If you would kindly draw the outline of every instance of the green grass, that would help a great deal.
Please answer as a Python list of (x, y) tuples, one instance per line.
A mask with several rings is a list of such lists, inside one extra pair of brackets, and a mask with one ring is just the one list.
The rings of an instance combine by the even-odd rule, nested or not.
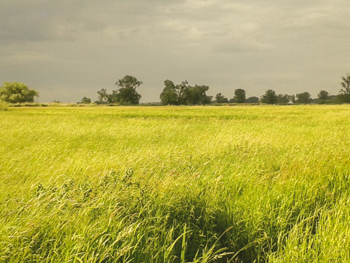
[(10, 108), (6, 111), (0, 111), (0, 262), (350, 262), (350, 223), (350, 106), (313, 106), (137, 107), (54, 107), (40, 108), (30, 107)]

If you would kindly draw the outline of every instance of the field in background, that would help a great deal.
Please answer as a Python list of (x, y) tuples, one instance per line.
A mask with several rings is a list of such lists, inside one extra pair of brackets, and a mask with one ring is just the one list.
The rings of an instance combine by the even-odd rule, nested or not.
[(314, 106), (175, 107), (147, 107), (11, 108), (7, 111), (0, 111), (0, 262), (254, 262), (350, 262), (350, 161), (350, 106)]

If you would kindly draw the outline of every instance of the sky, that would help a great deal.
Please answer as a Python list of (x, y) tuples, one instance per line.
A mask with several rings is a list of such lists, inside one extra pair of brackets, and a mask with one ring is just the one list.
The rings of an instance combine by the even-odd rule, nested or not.
[(65, 102), (79, 102), (84, 96), (97, 101), (97, 92), (103, 88), (110, 92), (116, 89), (115, 82), (127, 75), (133, 76), (144, 83), (138, 88), (143, 103), (160, 101), (159, 96), (164, 87), (164, 80), (172, 80), (176, 85), (186, 80), (192, 85), (206, 85), (210, 87), (207, 94), (214, 96), (219, 92), (231, 99), (236, 88), (244, 89), (248, 96), (262, 96), (268, 88), (275, 90), (277, 94), (295, 94), (307, 91), (315, 98), (321, 89), (333, 94), (338, 94), (342, 77), (350, 73), (350, 2), (342, 0), (292, 0), (237, 0), (148, 0), (62, 0), (58, 1), (38, 0), (2, 0), (0, 6), (0, 86), (4, 82), (21, 82), (40, 92), (39, 102), (50, 102), (55, 100)]

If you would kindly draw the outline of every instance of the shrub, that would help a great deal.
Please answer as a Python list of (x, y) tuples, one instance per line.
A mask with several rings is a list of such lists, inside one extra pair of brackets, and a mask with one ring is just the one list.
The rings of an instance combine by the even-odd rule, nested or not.
[(6, 102), (0, 101), (0, 110), (6, 111), (8, 108), (8, 104)]

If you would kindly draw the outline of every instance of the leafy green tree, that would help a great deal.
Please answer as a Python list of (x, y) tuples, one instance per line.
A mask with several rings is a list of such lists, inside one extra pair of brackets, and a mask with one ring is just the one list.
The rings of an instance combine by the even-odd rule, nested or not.
[(342, 83), (341, 81), (342, 88), (339, 92), (339, 96), (338, 96), (340, 101), (346, 103), (350, 103), (350, 76), (349, 73), (346, 77), (342, 77)]
[(116, 82), (116, 84), (119, 88), (118, 90), (113, 92), (117, 102), (121, 104), (139, 104), (139, 101), (141, 97), (141, 95), (137, 93), (136, 88), (140, 86), (142, 83), (142, 81), (138, 81), (135, 77), (127, 75), (126, 76)]
[(203, 85), (195, 85), (194, 87), (190, 86), (186, 87), (183, 91), (183, 95), (182, 100), (183, 101), (185, 105), (203, 105), (211, 103), (211, 101), (212, 97), (206, 95), (206, 91), (210, 90), (209, 89), (209, 86)]
[(310, 93), (306, 92), (304, 92), (302, 93), (296, 94), (297, 99), (296, 102), (302, 104), (307, 104), (311, 103), (312, 100), (311, 97)]
[(219, 93), (217, 94), (216, 94), (215, 98), (215, 102), (218, 103), (228, 103), (229, 101), (225, 96), (220, 93)]
[(259, 103), (259, 98), (255, 96), (253, 96), (248, 98), (247, 98), (245, 102), (248, 103)]
[(331, 103), (333, 102), (331, 98), (330, 100), (331, 97), (327, 91), (323, 90), (321, 90), (319, 94), (316, 96), (319, 97), (315, 100), (318, 104), (322, 104)]
[(110, 100), (110, 95), (108, 94), (106, 89), (102, 89), (96, 93), (98, 93), (98, 98), (99, 102), (104, 102), (111, 103)]
[(272, 104), (276, 104), (277, 100), (277, 96), (274, 90), (270, 89), (269, 90), (268, 89), (262, 97), (261, 97), (260, 101), (261, 103)]
[(327, 91), (323, 90), (322, 89), (318, 95), (318, 99), (321, 100), (328, 100), (329, 98), (329, 93)]
[(185, 105), (187, 104), (185, 100), (185, 90), (186, 90), (190, 87), (187, 81), (188, 80), (182, 81), (182, 83), (177, 85), (176, 86), (176, 91), (178, 95), (178, 105)]
[(290, 101), (290, 96), (286, 94), (282, 95), (283, 94), (279, 94), (277, 95), (277, 99), (276, 103), (279, 104), (288, 104)]
[(84, 97), (83, 99), (82, 97), (81, 104), (90, 104), (91, 103), (91, 99), (86, 97)]
[(342, 77), (342, 81), (341, 84), (343, 88), (342, 90), (341, 88), (341, 92), (346, 94), (350, 94), (350, 77), (349, 73), (346, 77)]
[(211, 101), (212, 97), (206, 95), (206, 91), (210, 88), (204, 85), (200, 85), (190, 86), (187, 81), (183, 81), (180, 85), (175, 85), (171, 80), (164, 81), (165, 87), (160, 95), (161, 103), (164, 105), (172, 104), (173, 105), (186, 105), (209, 104)]
[(177, 88), (172, 81), (168, 80), (165, 80), (164, 83), (165, 87), (160, 95), (161, 103), (163, 105), (178, 105), (179, 103), (179, 95), (177, 91)]
[(289, 100), (291, 103), (295, 103), (296, 101), (295, 95), (294, 94), (292, 95), (288, 95)]
[(115, 103), (119, 103), (124, 105), (135, 104), (139, 104), (139, 101), (141, 97), (141, 95), (137, 93), (136, 88), (140, 86), (142, 82), (137, 80), (136, 78), (132, 76), (126, 75), (125, 77), (117, 81), (116, 84), (119, 88), (118, 90), (112, 90), (111, 94), (108, 93), (106, 89), (102, 89), (96, 93), (98, 93), (98, 98), (100, 102)]
[(0, 88), (0, 100), (10, 103), (34, 102), (34, 97), (38, 97), (39, 96), (39, 92), (33, 89), (29, 89), (27, 85), (22, 83), (15, 82), (9, 83), (11, 82), (4, 82), (3, 86), (1, 87)]
[(246, 93), (244, 89), (236, 89), (234, 93), (234, 102), (239, 103), (244, 103), (246, 99)]

